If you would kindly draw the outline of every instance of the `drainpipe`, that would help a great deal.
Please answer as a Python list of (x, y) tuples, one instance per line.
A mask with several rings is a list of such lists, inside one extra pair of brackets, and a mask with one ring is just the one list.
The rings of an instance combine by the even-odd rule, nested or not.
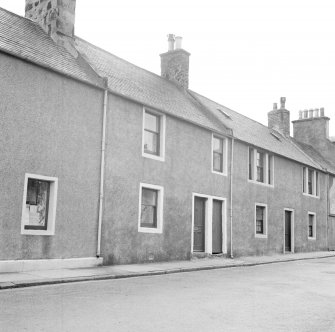
[(231, 154), (230, 173), (230, 258), (233, 258), (233, 172), (234, 152), (234, 139), (232, 134), (231, 143)]
[(101, 241), (102, 219), (103, 211), (104, 189), (104, 178), (105, 162), (106, 128), (107, 109), (108, 97), (108, 92), (107, 88), (104, 92), (103, 114), (102, 131), (101, 157), (101, 161), (100, 182), (99, 207), (98, 218), (98, 223), (97, 248), (96, 257), (99, 258), (101, 254)]
[[(327, 183), (326, 187), (327, 193), (326, 192), (327, 202), (327, 209), (326, 224), (327, 232), (326, 230), (326, 234), (327, 246), (329, 252), (329, 225), (328, 220), (329, 222), (330, 208), (330, 200), (329, 196), (330, 186), (330, 176), (328, 172), (327, 177)], [(320, 189), (319, 187), (319, 191), (321, 191)], [(321, 192), (320, 195), (321, 197)]]

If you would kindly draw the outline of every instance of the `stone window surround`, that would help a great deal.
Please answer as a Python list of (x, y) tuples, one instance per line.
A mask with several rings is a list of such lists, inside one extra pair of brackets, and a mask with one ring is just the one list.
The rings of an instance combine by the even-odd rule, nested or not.
[[(255, 203), (254, 218), (254, 230), (255, 238), (267, 238), (268, 236), (268, 215), (267, 204), (261, 203)], [(263, 225), (263, 234), (259, 234), (256, 229), (257, 227), (257, 207), (264, 207), (264, 220), (265, 218)]]
[[(58, 180), (58, 178), (39, 175), (28, 173), (25, 174), (23, 197), (22, 205), (21, 226), (21, 235), (35, 235), (50, 236), (55, 234), (56, 207), (57, 205)], [(27, 191), (28, 179), (36, 179), (50, 182), (49, 206), (48, 211), (48, 222), (46, 230), (25, 229), (25, 222), (24, 218), (26, 205)]]
[[(159, 161), (165, 161), (165, 144), (166, 122), (166, 118), (165, 114), (143, 107), (142, 128), (142, 155), (143, 157), (153, 159)], [(159, 150), (159, 155), (155, 155), (147, 153), (144, 150), (144, 145), (145, 123), (145, 113), (147, 112), (151, 113), (160, 117), (160, 132), (159, 145), (160, 143)]]
[[(144, 183), (140, 183), (139, 190), (139, 202), (138, 223), (138, 232), (143, 233), (156, 233), (161, 234), (163, 231), (163, 209), (164, 193), (164, 189), (162, 186)], [(142, 188), (152, 189), (157, 190), (158, 194), (157, 201), (157, 225), (155, 228), (143, 227), (141, 225), (141, 217), (142, 197)]]
[[(256, 147), (249, 146), (248, 148), (247, 169), (247, 176), (248, 182), (257, 184), (269, 187), (274, 188), (274, 155), (272, 155), (265, 151), (261, 149), (257, 149)], [(265, 165), (264, 166), (264, 182), (260, 182), (256, 180), (257, 178), (257, 169), (256, 164), (257, 160), (257, 151), (258, 151), (264, 154)], [(249, 178), (249, 166), (250, 154), (251, 150), (253, 154), (253, 170), (252, 179)], [(269, 181), (269, 162), (271, 165), (271, 175), (270, 184), (268, 183)]]
[[(317, 213), (308, 211), (307, 216), (308, 216), (307, 223), (307, 232), (308, 240), (316, 240), (316, 214)], [(311, 238), (309, 235), (309, 216), (313, 215), (311, 216), (313, 216), (313, 235)]]
[[(212, 134), (211, 154), (211, 167), (212, 173), (221, 175), (226, 176), (227, 176), (227, 168), (228, 168), (227, 164), (228, 160), (228, 139), (222, 136), (216, 134)], [(214, 138), (221, 139), (223, 144), (223, 152), (222, 169), (223, 171), (221, 172), (214, 170), (213, 154), (214, 152)]]
[[(302, 167), (302, 191), (303, 195), (316, 198), (320, 198), (320, 177), (319, 172), (306, 166)], [(308, 170), (312, 170), (313, 174), (312, 190), (313, 194), (309, 194), (308, 191)]]

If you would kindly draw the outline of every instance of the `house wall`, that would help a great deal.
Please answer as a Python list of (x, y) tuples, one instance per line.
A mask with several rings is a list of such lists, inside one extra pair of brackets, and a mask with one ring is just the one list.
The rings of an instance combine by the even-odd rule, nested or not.
[[(302, 194), (302, 166), (297, 163), (275, 155), (274, 164), (274, 187), (265, 186), (248, 181), (248, 145), (236, 141), (235, 148), (234, 160), (233, 225), (233, 251), (235, 256), (248, 255), (260, 255), (274, 253), (282, 253), (284, 249), (284, 208), (294, 209), (294, 252), (300, 252), (322, 250), (327, 250), (327, 194), (326, 175), (320, 172), (320, 198), (309, 197)], [(267, 238), (255, 238), (255, 207), (256, 203), (267, 204), (268, 222), (268, 233)], [(308, 212), (316, 212), (316, 240), (308, 240)]]
[[(105, 264), (114, 264), (156, 260), (190, 259), (191, 250), (192, 220), (192, 193), (198, 193), (229, 198), (229, 177), (211, 173), (211, 144), (212, 136), (211, 132), (180, 120), (166, 116), (165, 162), (157, 161), (142, 156), (142, 127), (143, 107), (110, 94), (107, 133), (105, 199), (103, 229), (103, 242), (102, 251)], [(138, 233), (139, 203), (139, 190), (140, 182), (156, 185), (164, 187), (163, 232), (160, 234)]]
[[(0, 53), (0, 71), (1, 75), (0, 86), (0, 181), (1, 185), (0, 196), (0, 260), (24, 260), (58, 258), (91, 257), (95, 256), (96, 243), (100, 169), (103, 92), (2, 53)], [(55, 228), (55, 234), (51, 236), (21, 235), (21, 216), (25, 173), (30, 173), (58, 178), (58, 195)]]

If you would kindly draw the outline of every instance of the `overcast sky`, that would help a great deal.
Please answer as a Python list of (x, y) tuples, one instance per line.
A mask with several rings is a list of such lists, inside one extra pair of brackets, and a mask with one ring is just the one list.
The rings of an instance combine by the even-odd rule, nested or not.
[[(335, 136), (335, 0), (329, 0), (233, 0), (194, 0), (190, 1), (174, 0), (165, 1), (153, 0), (124, 0), (120, 1), (102, 0), (97, 1), (77, 0), (75, 35), (154, 73), (160, 74), (160, 53), (167, 51), (167, 34), (172, 33), (183, 37), (183, 48), (191, 53), (190, 64), (190, 88), (195, 91), (267, 125), (267, 112), (271, 110), (274, 102), (279, 102), (281, 95), (287, 98), (286, 106), (291, 112), (291, 120), (297, 119), (299, 109), (305, 109), (325, 107), (325, 112), (330, 118), (330, 133)], [(24, 16), (25, 0), (0, 0), (0, 7)]]

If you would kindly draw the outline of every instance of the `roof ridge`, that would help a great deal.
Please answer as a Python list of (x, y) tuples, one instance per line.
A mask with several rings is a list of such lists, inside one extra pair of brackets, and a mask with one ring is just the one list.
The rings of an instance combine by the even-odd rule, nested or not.
[(113, 56), (118, 59), (127, 64), (129, 64), (148, 73), (165, 81), (174, 85), (175, 85), (174, 83), (167, 79), (147, 69), (141, 67), (135, 64), (116, 55), (107, 50), (104, 49), (80, 37), (76, 36), (73, 37), (76, 39), (78, 39), (90, 45), (96, 49), (97, 49), (109, 55)]

